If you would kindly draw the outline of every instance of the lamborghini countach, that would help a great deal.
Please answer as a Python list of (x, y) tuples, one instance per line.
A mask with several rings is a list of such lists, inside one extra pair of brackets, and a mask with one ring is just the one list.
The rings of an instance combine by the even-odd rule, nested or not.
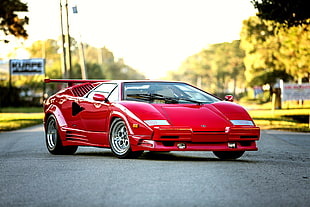
[(233, 96), (227, 96), (224, 100), (191, 85), (183, 82), (140, 80), (113, 81), (101, 80), (61, 80), (45, 79), (46, 83), (54, 82), (67, 83), (68, 86), (46, 99), (44, 103), (44, 116), (45, 139), (48, 151), (52, 154), (74, 154), (80, 146), (88, 146), (110, 148), (113, 154), (119, 158), (134, 158), (139, 156), (145, 151), (157, 151), (161, 152), (180, 151), (212, 151), (219, 159), (236, 159), (242, 156), (245, 151), (254, 151), (258, 150), (256, 143), (260, 137), (260, 128), (256, 126), (249, 114), (242, 106), (232, 102)]

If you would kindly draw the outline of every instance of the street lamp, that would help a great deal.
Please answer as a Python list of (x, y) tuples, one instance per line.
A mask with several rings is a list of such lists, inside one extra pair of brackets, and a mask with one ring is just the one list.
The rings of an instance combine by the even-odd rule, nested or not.
[[(85, 62), (84, 47), (82, 40), (81, 33), (79, 35), (80, 37), (78, 38), (80, 38), (78, 46), (79, 50), (80, 62), (81, 69), (82, 79), (87, 79), (86, 64)], [(75, 14), (79, 13), (78, 12), (77, 5), (76, 5), (72, 7), (74, 15)]]

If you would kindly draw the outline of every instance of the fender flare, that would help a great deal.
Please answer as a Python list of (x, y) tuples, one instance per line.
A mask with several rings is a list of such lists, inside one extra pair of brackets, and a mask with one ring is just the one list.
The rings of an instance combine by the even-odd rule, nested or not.
[(60, 139), (63, 140), (65, 140), (66, 132), (67, 131), (63, 128), (67, 126), (67, 122), (66, 122), (64, 117), (61, 111), (58, 107), (54, 105), (50, 105), (48, 109), (46, 110), (44, 120), (44, 128), (46, 131), (46, 122), (48, 118), (50, 115), (54, 115), (56, 119), (56, 122), (58, 126)]

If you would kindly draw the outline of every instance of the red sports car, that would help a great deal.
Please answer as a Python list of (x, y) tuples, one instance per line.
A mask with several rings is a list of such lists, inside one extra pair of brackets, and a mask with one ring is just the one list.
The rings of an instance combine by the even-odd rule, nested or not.
[(46, 79), (45, 82), (63, 82), (68, 83), (68, 87), (49, 97), (44, 103), (44, 110), (45, 114), (44, 123), (47, 149), (53, 154), (74, 154), (79, 146), (89, 146), (110, 148), (115, 156), (119, 158), (131, 158), (140, 156), (145, 151), (212, 151), (219, 159), (236, 159), (242, 156), (245, 151), (257, 151), (256, 141), (260, 138), (260, 129), (255, 124), (245, 109), (239, 105), (231, 102), (232, 97), (228, 95), (227, 100), (223, 100), (200, 89), (183, 82), (139, 80), (131, 81), (70, 80), (56, 80)]

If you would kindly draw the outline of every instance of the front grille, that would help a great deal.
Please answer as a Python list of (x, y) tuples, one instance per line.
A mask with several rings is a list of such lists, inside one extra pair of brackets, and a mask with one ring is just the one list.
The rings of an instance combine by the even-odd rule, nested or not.
[(178, 136), (161, 136), (162, 139), (178, 139), (180, 137)]
[(246, 136), (242, 135), (244, 136), (240, 136), (240, 138), (245, 138), (243, 139), (250, 138), (257, 138), (259, 137), (255, 135), (253, 136)]
[(175, 142), (171, 141), (163, 141), (162, 144), (167, 147), (171, 147), (174, 146)]
[(241, 141), (243, 142), (239, 142), (241, 146), (246, 147), (251, 146), (253, 142), (254, 141)]

